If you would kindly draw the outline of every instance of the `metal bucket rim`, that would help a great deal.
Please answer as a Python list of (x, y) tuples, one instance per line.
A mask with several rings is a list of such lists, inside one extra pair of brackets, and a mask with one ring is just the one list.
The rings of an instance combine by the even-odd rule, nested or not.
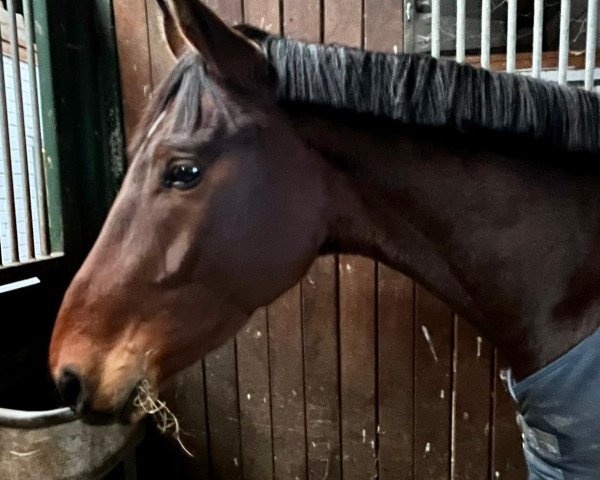
[(0, 408), (0, 427), (22, 429), (32, 429), (45, 428), (74, 422), (80, 419), (69, 407), (43, 411), (26, 411)]

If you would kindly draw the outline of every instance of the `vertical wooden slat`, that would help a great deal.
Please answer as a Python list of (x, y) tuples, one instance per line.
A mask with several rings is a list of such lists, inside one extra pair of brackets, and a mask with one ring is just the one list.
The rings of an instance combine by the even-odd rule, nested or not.
[(464, 62), (465, 58), (465, 50), (466, 28), (466, 0), (457, 0), (457, 8), (456, 35), (456, 62)]
[(205, 357), (206, 391), (206, 397), (211, 467), (211, 478), (218, 480), (223, 479), (240, 480), (244, 478), (242, 468), (238, 390), (235, 346), (234, 341), (230, 341), (218, 350)]
[(50, 251), (48, 215), (46, 190), (45, 171), (42, 153), (42, 144), (40, 120), (40, 111), (38, 93), (38, 85), (37, 64), (34, 40), (34, 30), (31, 0), (23, 0), (23, 13), (26, 35), (26, 43), (28, 63), (31, 107), (33, 113), (32, 118), (34, 141), (33, 145), (37, 200), (38, 224), (40, 239), (40, 251), (43, 257), (49, 255)]
[(481, 27), (481, 68), (490, 69), (490, 45), (491, 23), (491, 0), (482, 0)]
[(322, 20), (321, 0), (283, 0), (283, 15), (284, 31), (286, 36), (301, 40), (318, 43), (322, 37), (321, 18)]
[(507, 368), (507, 363), (497, 354), (496, 359), (497, 367), (495, 372), (494, 381), (493, 428), (494, 433), (492, 457), (493, 467), (491, 473), (493, 480), (527, 480), (527, 470), (524, 461), (521, 439), (516, 421), (515, 404), (506, 388), (505, 384), (500, 378), (501, 372)]
[(516, 67), (516, 51), (517, 29), (517, 0), (508, 0), (507, 19), (507, 36), (506, 71), (510, 73), (514, 72)]
[(535, 0), (534, 5), (533, 43), (532, 58), (532, 76), (535, 78), (540, 78), (541, 74), (542, 66), (543, 29), (544, 7), (544, 0)]
[(450, 461), (451, 402), (452, 388), (451, 380), (453, 335), (452, 322), (452, 313), (447, 306), (420, 286), (416, 287), (415, 377), (415, 428), (414, 455), (414, 479), (423, 480), (448, 478)]
[(586, 50), (585, 79), (585, 88), (588, 90), (592, 90), (594, 86), (594, 71), (596, 64), (596, 52), (597, 32), (598, 10), (598, 0), (588, 0), (587, 19)]
[[(12, 154), (11, 150), (8, 114), (4, 62), (2, 58), (0, 61), (0, 126), (2, 138), (2, 149), (7, 206), (8, 226), (8, 236), (10, 243), (10, 257), (8, 263), (15, 263), (19, 261), (18, 243), (17, 224), (15, 206), (14, 181), (12, 163)], [(2, 256), (0, 251), (0, 264), (2, 264)]]
[(324, 38), (326, 43), (337, 43), (357, 47), (362, 46), (362, 0), (324, 0)]
[(571, 5), (571, 0), (561, 0), (560, 26), (559, 41), (559, 54), (558, 77), (558, 83), (561, 85), (566, 85), (567, 81), (567, 73), (569, 57), (569, 48), (570, 38), (569, 33), (570, 29)]
[(402, 3), (397, 0), (371, 0), (365, 3), (365, 46), (368, 50), (372, 50), (398, 53), (403, 51), (403, 23), (404, 17), (402, 9)]
[(376, 460), (376, 404), (376, 327), (375, 323), (376, 301), (376, 269), (373, 261), (359, 257), (341, 256), (339, 265), (340, 317), (341, 406), (343, 478), (347, 480), (373, 478), (377, 475), (378, 468)]
[(382, 480), (413, 479), (413, 459), (414, 401), (413, 381), (414, 375), (414, 281), (380, 264), (378, 274), (378, 355), (379, 373), (378, 377), (379, 391), (378, 453), (379, 463), (379, 478)]
[(456, 340), (455, 344), (456, 370), (454, 379), (455, 417), (453, 436), (454, 453), (454, 479), (484, 479), (488, 475), (489, 467), (490, 435), (490, 403), (492, 399), (491, 385), (493, 373), (492, 369), (493, 349), (473, 327), (462, 319), (458, 319), (456, 326)]
[(306, 447), (304, 397), (304, 379), (301, 312), (301, 287), (296, 285), (268, 308), (269, 322), (269, 335), (271, 378), (274, 479), (304, 479), (306, 475)]
[(11, 51), (13, 74), (18, 140), (18, 148), (20, 160), (21, 172), (24, 228), (26, 237), (26, 252), (20, 252), (20, 256), (29, 259), (35, 259), (32, 212), (31, 205), (31, 197), (27, 146), (26, 141), (25, 122), (23, 100), (21, 74), (19, 50), (17, 20), (14, 0), (8, 0), (8, 7), (10, 27)]
[(243, 20), (243, 0), (205, 0), (204, 3), (219, 15), (222, 20), (231, 25), (240, 24)]
[(237, 334), (237, 352), (241, 439), (244, 480), (268, 480), (273, 478), (271, 416), (271, 403), (269, 373), (269, 353), (267, 315), (266, 309), (262, 308), (255, 313), (248, 324)]
[(440, 0), (432, 0), (431, 6), (432, 10), (431, 17), (431, 56), (438, 58), (440, 55), (440, 47), (441, 49), (440, 41), (441, 27), (440, 20), (441, 22), (440, 11)]
[(152, 89), (152, 80), (145, 0), (114, 0), (115, 20), (115, 26), (119, 50), (119, 61), (121, 76), (121, 86), (124, 122), (126, 140), (130, 141), (135, 127), (139, 121)]
[(281, 19), (280, 14), (280, 0), (244, 0), (245, 23), (253, 25), (272, 33), (281, 33), (280, 30)]
[(338, 350), (338, 325), (336, 270), (338, 261), (332, 256), (318, 259), (313, 265), (302, 283), (302, 299), (304, 335), (305, 381), (308, 475), (308, 480), (321, 480), (325, 478), (332, 480), (341, 479), (340, 432)]
[(205, 385), (203, 362), (201, 361), (177, 375), (168, 391), (167, 403), (178, 416), (183, 433), (181, 438), (186, 448), (192, 452), (195, 457), (191, 458), (182, 453), (180, 458), (184, 460), (184, 469), (186, 473), (186, 480), (203, 480), (208, 478), (209, 474), (208, 435), (206, 421)]

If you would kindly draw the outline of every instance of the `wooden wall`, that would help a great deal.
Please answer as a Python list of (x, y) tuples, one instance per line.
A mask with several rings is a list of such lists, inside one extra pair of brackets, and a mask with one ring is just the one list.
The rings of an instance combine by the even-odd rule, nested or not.
[[(526, 479), (513, 407), (498, 376), (503, 364), (492, 347), (469, 325), (455, 316), (450, 309), (410, 279), (365, 258), (342, 256), (318, 259), (304, 280), (272, 305), (257, 312), (250, 323), (233, 340), (179, 377), (169, 400), (182, 417), (185, 442), (193, 447), (197, 458), (186, 461), (189, 478), (234, 480), (305, 479), (318, 480), (351, 479)], [(403, 0), (211, 0), (206, 2), (229, 22), (246, 22), (293, 37), (313, 41), (337, 42), (381, 51), (403, 50)], [(129, 136), (151, 91), (173, 66), (160, 34), (157, 8), (153, 0), (114, 0), (119, 46), (126, 129)]]

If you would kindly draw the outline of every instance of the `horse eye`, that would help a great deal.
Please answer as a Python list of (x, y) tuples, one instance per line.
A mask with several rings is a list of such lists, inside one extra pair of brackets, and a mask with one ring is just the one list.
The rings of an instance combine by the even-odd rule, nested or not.
[(193, 188), (195, 186), (202, 180), (202, 171), (197, 165), (192, 162), (186, 161), (180, 161), (171, 164), (168, 168), (163, 183), (166, 187), (179, 189), (181, 190)]

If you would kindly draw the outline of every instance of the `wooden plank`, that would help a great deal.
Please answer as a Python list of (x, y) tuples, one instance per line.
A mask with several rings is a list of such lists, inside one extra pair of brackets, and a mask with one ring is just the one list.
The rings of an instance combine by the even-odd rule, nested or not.
[(453, 336), (452, 313), (448, 307), (422, 287), (416, 286), (416, 329), (415, 352), (415, 407), (414, 478), (418, 480), (445, 479), (449, 477), (450, 455), (451, 407), (451, 392), (452, 350)]
[(332, 480), (341, 479), (339, 402), (337, 300), (336, 259), (330, 256), (318, 259), (311, 268), (308, 274), (302, 283), (302, 304), (304, 337), (305, 383), (308, 476), (308, 480), (321, 480), (325, 478)]
[(321, 8), (321, 0), (283, 0), (284, 4), (283, 20), (285, 35), (300, 40), (311, 42), (318, 42), (322, 39), (321, 18), (322, 13)]
[(145, 0), (114, 0), (115, 25), (119, 54), (119, 61), (121, 76), (121, 92), (122, 96), (125, 136), (127, 141), (131, 140), (134, 128), (138, 123), (151, 92), (152, 86), (152, 80)]
[(378, 275), (378, 356), (379, 414), (378, 437), (379, 479), (384, 480), (409, 479), (413, 478), (413, 467), (414, 393), (413, 389), (414, 367), (414, 281), (380, 264)]
[(241, 439), (244, 480), (267, 480), (273, 478), (272, 457), (271, 414), (270, 382), (269, 377), (269, 355), (267, 313), (264, 308), (257, 311), (246, 326), (237, 334), (237, 352)]
[(148, 21), (148, 30), (152, 78), (154, 89), (158, 86), (172, 70), (176, 62), (175, 58), (170, 51), (164, 35), (162, 15), (160, 9), (156, 0), (146, 0), (147, 15)]
[(403, 22), (404, 18), (403, 13), (403, 5), (401, 0), (371, 0), (365, 3), (365, 49), (370, 50), (389, 52), (403, 52)]
[(456, 361), (456, 370), (454, 378), (454, 390), (455, 394), (454, 413), (455, 422), (453, 431), (454, 459), (454, 478), (465, 479), (475, 479), (486, 478), (490, 468), (489, 454), (490, 450), (490, 419), (492, 395), (492, 380), (493, 348), (471, 325), (462, 319), (458, 319), (456, 325), (455, 355)]
[(236, 480), (244, 478), (242, 468), (238, 392), (235, 345), (234, 341), (230, 341), (222, 347), (205, 358), (206, 392), (207, 411), (211, 468), (211, 478)]
[(376, 478), (378, 470), (376, 459), (376, 432), (377, 428), (376, 411), (376, 332), (375, 313), (376, 269), (373, 261), (358, 257), (341, 256), (339, 267), (340, 322), (341, 402), (342, 446), (342, 459), (343, 476), (344, 480)]
[(326, 43), (337, 43), (357, 47), (362, 46), (362, 18), (363, 16), (361, 0), (324, 0), (324, 38)]
[(244, 7), (245, 17), (244, 22), (258, 27), (272, 33), (280, 33), (281, 20), (280, 19), (280, 0), (244, 0)]
[(206, 409), (204, 385), (204, 366), (202, 360), (177, 375), (165, 393), (165, 399), (167, 403), (177, 416), (183, 433), (181, 438), (186, 448), (192, 452), (195, 457), (191, 458), (180, 451), (180, 456), (186, 476), (186, 480), (202, 480), (208, 478), (209, 472), (209, 460), (208, 435), (206, 421)]
[(495, 480), (526, 480), (527, 476), (519, 430), (516, 421), (515, 403), (510, 396), (505, 384), (500, 377), (502, 371), (508, 368), (507, 362), (496, 352), (496, 369), (494, 379), (493, 451), (491, 478)]
[(240, 24), (243, 20), (243, 7), (242, 0), (204, 0), (205, 4), (221, 17), (222, 20), (231, 25)]
[(279, 479), (306, 478), (306, 450), (303, 358), (301, 312), (301, 286), (295, 286), (268, 308), (269, 324), (269, 337), (271, 368), (272, 420), (274, 478)]

